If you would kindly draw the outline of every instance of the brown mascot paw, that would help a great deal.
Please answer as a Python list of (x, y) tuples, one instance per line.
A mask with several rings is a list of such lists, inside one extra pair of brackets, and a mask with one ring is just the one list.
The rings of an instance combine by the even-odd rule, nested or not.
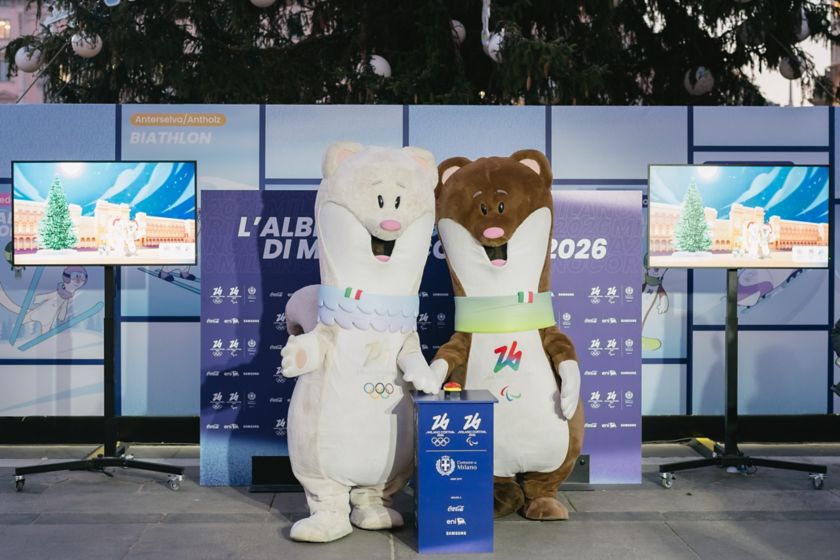
[(548, 521), (551, 520), (567, 520), (569, 517), (569, 513), (566, 507), (553, 497), (540, 497), (530, 501), (524, 509), (523, 514), (527, 519)]
[(497, 518), (505, 516), (518, 510), (525, 504), (525, 499), (523, 491), (519, 485), (513, 480), (501, 482), (494, 482), (494, 517)]

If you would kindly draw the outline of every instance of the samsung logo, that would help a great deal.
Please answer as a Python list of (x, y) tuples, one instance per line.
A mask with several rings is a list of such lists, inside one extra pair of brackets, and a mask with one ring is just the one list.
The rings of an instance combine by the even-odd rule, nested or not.
[(249, 324), (256, 324), (260, 323), (260, 320), (258, 319), (245, 319), (241, 322)]
[(257, 371), (247, 371), (242, 373), (243, 376), (258, 376), (261, 374)]

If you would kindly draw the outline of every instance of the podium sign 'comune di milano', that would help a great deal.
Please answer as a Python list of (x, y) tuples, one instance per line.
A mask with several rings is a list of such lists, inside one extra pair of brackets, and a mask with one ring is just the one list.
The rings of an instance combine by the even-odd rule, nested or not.
[(436, 395), (414, 394), (417, 439), (415, 496), (418, 537), (418, 551), (422, 553), (493, 552), (493, 407), (496, 400), (488, 390), (458, 391), (451, 399), (443, 393)]

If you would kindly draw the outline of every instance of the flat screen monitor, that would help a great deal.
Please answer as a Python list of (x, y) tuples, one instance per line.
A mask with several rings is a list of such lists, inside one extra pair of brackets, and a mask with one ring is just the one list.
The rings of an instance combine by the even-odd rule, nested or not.
[(46, 265), (144, 265), (196, 264), (196, 161), (14, 161), (12, 165), (12, 259), (15, 266)]
[(824, 165), (769, 165), (650, 165), (648, 180), (648, 266), (654, 268), (826, 268), (829, 263), (831, 192), (829, 167)]

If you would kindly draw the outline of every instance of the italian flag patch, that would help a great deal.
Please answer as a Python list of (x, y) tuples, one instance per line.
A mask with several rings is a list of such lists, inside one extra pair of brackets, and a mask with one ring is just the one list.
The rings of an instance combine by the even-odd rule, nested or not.
[(355, 290), (349, 287), (347, 288), (346, 288), (344, 293), (344, 297), (353, 299), (358, 300), (360, 299), (362, 294), (362, 290)]
[(527, 292), (518, 292), (517, 296), (518, 298), (518, 303), (534, 303), (534, 292), (529, 291)]

